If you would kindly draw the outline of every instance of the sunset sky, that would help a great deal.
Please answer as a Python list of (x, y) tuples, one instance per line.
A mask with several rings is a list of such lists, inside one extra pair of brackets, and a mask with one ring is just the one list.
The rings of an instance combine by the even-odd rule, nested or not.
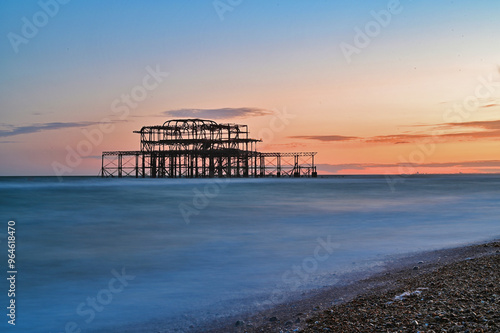
[[(68, 167), (66, 175), (98, 175), (102, 150), (139, 150), (139, 136), (131, 132), (147, 125), (161, 124), (168, 119), (195, 117), (248, 125), (252, 136), (265, 140), (258, 146), (261, 151), (317, 151), (318, 173), (346, 174), (500, 172), (500, 2), (496, 0), (470, 1), (452, 0), (361, 1), (293, 0), (97, 1), (59, 0), (24, 1), (2, 0), (0, 15), (1, 40), (0, 45), (0, 175), (54, 175), (54, 164)], [(78, 154), (80, 159), (67, 162), (70, 152)]]

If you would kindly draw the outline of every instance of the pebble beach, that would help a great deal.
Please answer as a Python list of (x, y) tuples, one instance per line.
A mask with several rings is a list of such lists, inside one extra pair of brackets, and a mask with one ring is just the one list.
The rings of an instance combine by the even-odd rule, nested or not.
[(493, 241), (488, 243), (416, 254), (391, 261), (383, 271), (364, 278), (350, 276), (352, 283), (346, 282), (341, 286), (318, 291), (303, 298), (260, 313), (231, 319), (212, 328), (209, 332), (472, 332), (500, 332), (500, 241)]

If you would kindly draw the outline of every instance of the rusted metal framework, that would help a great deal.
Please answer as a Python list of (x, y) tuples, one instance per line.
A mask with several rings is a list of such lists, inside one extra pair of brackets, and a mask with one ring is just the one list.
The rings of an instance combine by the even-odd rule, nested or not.
[(316, 168), (314, 164), (315, 152), (281, 153), (266, 153), (257, 151), (257, 144), (260, 140), (249, 138), (248, 125), (230, 124), (219, 124), (211, 120), (193, 119), (167, 120), (163, 125), (142, 127), (140, 131), (133, 131), (139, 134), (141, 142), (139, 151), (108, 151), (102, 153), (102, 162), (100, 174), (103, 177), (120, 177), (183, 178), (214, 177), (299, 177), (303, 176), (316, 177)]

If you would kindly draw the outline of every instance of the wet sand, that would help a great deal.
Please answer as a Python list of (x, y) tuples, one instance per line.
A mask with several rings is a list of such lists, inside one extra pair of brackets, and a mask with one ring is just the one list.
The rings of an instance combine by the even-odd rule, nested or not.
[(341, 277), (341, 286), (325, 288), (311, 292), (301, 299), (279, 305), (271, 309), (254, 314), (222, 319), (208, 327), (193, 327), (194, 332), (415, 332), (467, 332), (500, 332), (500, 242), (496, 240), (488, 243), (421, 253), (388, 261), (379, 273), (355, 273)]

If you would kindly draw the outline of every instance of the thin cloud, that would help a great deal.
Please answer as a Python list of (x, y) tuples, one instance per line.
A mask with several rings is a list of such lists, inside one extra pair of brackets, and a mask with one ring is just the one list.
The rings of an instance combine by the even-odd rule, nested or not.
[(210, 119), (223, 119), (230, 118), (249, 117), (264, 116), (273, 114), (273, 111), (268, 110), (260, 108), (248, 107), (242, 107), (240, 108), (229, 108), (207, 109), (183, 109), (164, 111), (162, 114), (163, 116), (176, 117), (205, 118)]
[(490, 130), (495, 130), (500, 129), (500, 120), (495, 120), (491, 121), (475, 121), (471, 122), (453, 123), (448, 123), (443, 125), (447, 125), (451, 127), (473, 127), (485, 129)]
[(428, 163), (419, 165), (419, 166), (432, 167), (438, 168), (443, 167), (495, 167), (500, 167), (500, 160), (480, 160), (478, 161), (469, 161), (457, 162), (435, 163)]
[[(435, 141), (457, 140), (462, 141), (484, 139), (496, 139), (500, 138), (500, 120), (494, 120), (492, 121), (476, 121), (456, 123), (448, 123), (433, 125), (415, 125), (420, 127), (424, 126), (437, 128), (438, 130), (431, 134), (427, 133), (419, 134), (399, 134), (393, 135), (377, 136), (365, 139), (365, 142), (378, 143), (411, 143), (423, 141), (431, 139)], [(474, 131), (468, 131), (445, 133), (447, 131), (456, 131), (462, 129), (471, 129), (474, 128), (478, 130)]]
[(372, 168), (392, 168), (403, 167), (446, 168), (454, 167), (459, 168), (489, 168), (500, 168), (500, 160), (479, 160), (477, 161), (446, 162), (440, 163), (423, 163), (419, 164), (403, 163), (389, 164), (359, 163), (337, 164), (316, 164), (318, 170), (334, 173), (344, 170), (362, 170), (360, 171), (368, 170)]
[(399, 135), (395, 135), (375, 136), (370, 138), (366, 138), (364, 142), (373, 143), (383, 143), (385, 142), (401, 144), (404, 143), (408, 143), (422, 140), (428, 137), (429, 137), (429, 135), (423, 134), (397, 134)]
[(379, 136), (371, 138), (367, 138), (364, 142), (371, 143), (379, 143), (402, 144), (406, 144), (422, 142), (427, 142), (431, 141), (436, 142), (444, 142), (452, 140), (455, 141), (473, 141), (483, 139), (500, 139), (500, 130), (493, 131), (485, 131), (465, 132), (451, 133), (439, 134), (431, 135), (433, 134), (411, 135), (397, 135)]
[(347, 141), (356, 140), (360, 138), (358, 137), (349, 136), (335, 135), (313, 135), (309, 136), (290, 136), (289, 138), (299, 139), (316, 140), (326, 142)]
[(431, 141), (435, 142), (458, 141), (469, 141), (489, 139), (495, 140), (500, 139), (500, 120), (494, 120), (490, 121), (476, 121), (457, 123), (447, 123), (432, 125), (424, 125), (420, 124), (411, 126), (420, 128), (427, 127), (427, 131), (417, 133), (393, 134), (368, 137), (347, 136), (339, 135), (310, 135), (292, 136), (288, 138), (311, 140), (315, 140), (325, 142), (343, 142), (354, 141), (378, 144), (408, 144)]
[(9, 137), (19, 135), (35, 133), (45, 131), (55, 130), (68, 128), (81, 127), (85, 127), (97, 124), (100, 122), (66, 122), (68, 123), (60, 122), (52, 122), (50, 123), (41, 123), (24, 126), (16, 126), (8, 125), (9, 129), (0, 130), (0, 137)]
[(499, 106), (499, 104), (493, 103), (491, 104), (489, 104), (481, 106), (481, 108), (489, 108)]
[(293, 149), (301, 149), (307, 146), (306, 144), (302, 143), (295, 143), (297, 142), (291, 143), (276, 144), (270, 143), (272, 144), (267, 144), (264, 142), (260, 144), (260, 150), (265, 152), (282, 151), (287, 151)]

